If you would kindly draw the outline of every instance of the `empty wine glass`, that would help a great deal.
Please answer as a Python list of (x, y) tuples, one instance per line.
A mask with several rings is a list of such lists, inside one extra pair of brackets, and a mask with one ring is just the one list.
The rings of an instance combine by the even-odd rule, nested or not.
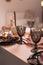
[(25, 31), (25, 26), (16, 26), (17, 32), (20, 37), (20, 44), (22, 44), (22, 36), (24, 35)]
[(32, 64), (34, 64), (33, 61), (30, 60), (35, 60), (35, 63), (38, 63), (39, 65), (38, 58), (37, 54), (39, 53), (38, 50), (37, 44), (40, 40), (41, 38), (41, 34), (40, 30), (34, 29), (35, 30), (31, 30), (31, 36), (32, 40), (34, 43), (34, 47), (31, 51), (35, 53), (33, 54), (27, 59), (29, 63), (31, 61)]
[(40, 30), (34, 29), (35, 30), (31, 30), (31, 36), (32, 40), (35, 44), (34, 45), (34, 50), (33, 48), (32, 52), (37, 52), (37, 44), (40, 40), (41, 38), (41, 34)]

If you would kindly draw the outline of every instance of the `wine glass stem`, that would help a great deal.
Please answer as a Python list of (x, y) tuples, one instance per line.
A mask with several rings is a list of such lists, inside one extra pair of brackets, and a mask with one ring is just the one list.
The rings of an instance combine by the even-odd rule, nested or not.
[(20, 38), (20, 42), (22, 43), (22, 35)]
[(36, 42), (34, 48), (35, 46), (35, 51), (37, 54), (37, 44)]

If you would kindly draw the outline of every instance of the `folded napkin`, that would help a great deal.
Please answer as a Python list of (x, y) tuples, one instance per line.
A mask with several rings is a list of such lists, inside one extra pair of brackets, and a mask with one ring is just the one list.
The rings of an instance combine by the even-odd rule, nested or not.
[(26, 38), (24, 35), (22, 38), (24, 43), (29, 46), (34, 46), (34, 45), (33, 41), (29, 38)]

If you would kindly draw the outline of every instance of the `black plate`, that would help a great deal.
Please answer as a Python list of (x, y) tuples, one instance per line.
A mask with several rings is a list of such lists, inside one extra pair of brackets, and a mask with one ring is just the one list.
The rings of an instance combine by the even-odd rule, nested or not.
[(0, 37), (0, 46), (3, 45), (11, 45), (17, 43), (17, 42), (19, 38), (17, 37), (7, 37), (9, 38)]

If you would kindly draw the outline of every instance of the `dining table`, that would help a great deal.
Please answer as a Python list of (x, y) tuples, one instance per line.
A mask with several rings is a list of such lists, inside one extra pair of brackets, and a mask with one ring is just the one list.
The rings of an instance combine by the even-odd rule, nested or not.
[[(7, 52), (14, 56), (15, 56), (19, 59), (25, 63), (26, 63), (26, 65), (28, 64), (29, 65), (27, 61), (27, 58), (34, 53), (31, 52), (31, 51), (33, 47), (34, 46), (30, 46), (28, 44), (30, 43), (26, 44), (19, 44), (15, 43), (11, 45), (6, 46), (8, 45), (4, 46), (0, 46), (0, 47), (6, 51)], [(43, 43), (43, 36), (40, 41), (39, 43), (38, 41), (38, 44)], [(8, 60), (10, 61), (12, 59)], [(43, 44), (42, 47), (43, 49)], [(43, 50), (42, 48), (41, 50)], [(2, 51), (1, 50), (1, 52), (2, 52)], [(4, 53), (4, 52), (3, 51), (3, 53)], [(7, 54), (6, 53), (6, 55), (7, 55)], [(22, 64), (22, 63), (21, 62), (21, 64)], [(13, 65), (13, 64), (12, 63), (12, 65)], [(8, 63), (9, 63), (9, 62), (8, 62)]]

